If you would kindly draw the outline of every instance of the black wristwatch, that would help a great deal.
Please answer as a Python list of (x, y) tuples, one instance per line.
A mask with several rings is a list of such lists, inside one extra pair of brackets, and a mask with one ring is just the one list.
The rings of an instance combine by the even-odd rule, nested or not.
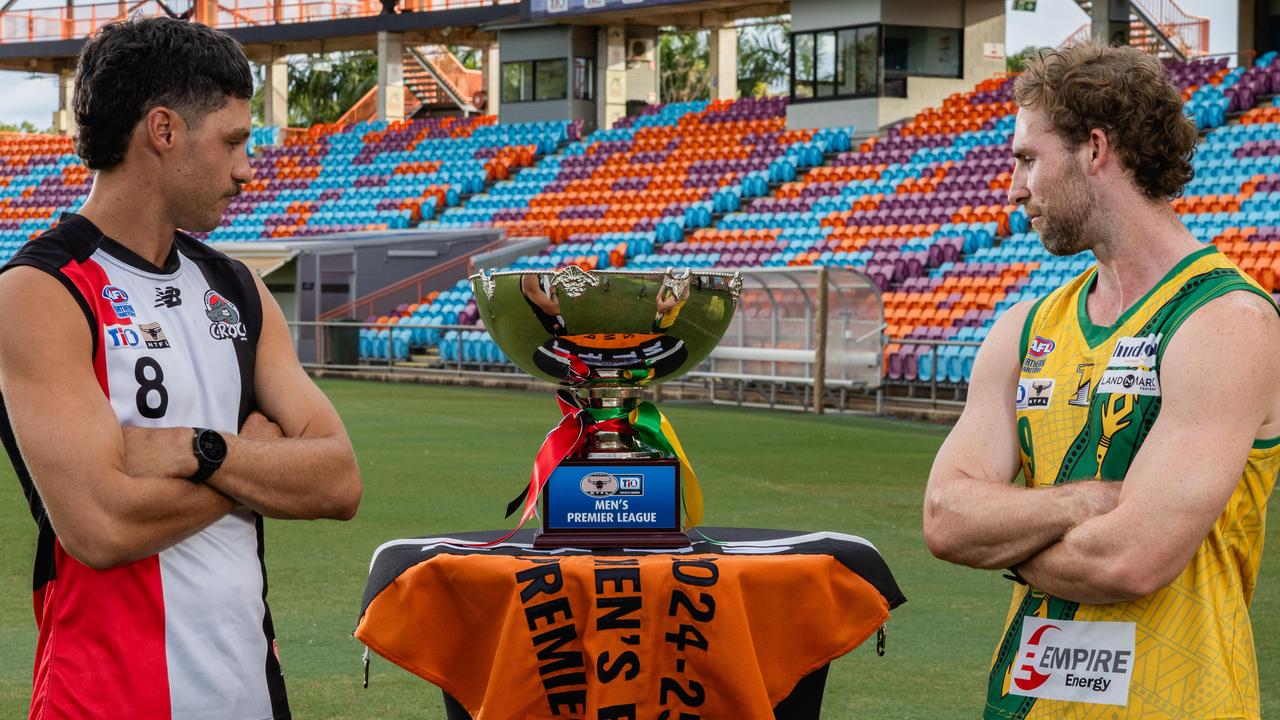
[(188, 478), (192, 483), (201, 484), (207, 481), (211, 475), (219, 469), (227, 455), (227, 445), (225, 439), (217, 432), (213, 430), (200, 428), (194, 428), (193, 451), (199, 465), (197, 472)]

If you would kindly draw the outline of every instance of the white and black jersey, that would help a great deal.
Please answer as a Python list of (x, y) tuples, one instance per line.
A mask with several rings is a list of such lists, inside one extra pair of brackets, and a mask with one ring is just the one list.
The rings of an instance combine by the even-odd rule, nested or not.
[[(266, 595), (262, 516), (242, 506), (191, 537), (151, 557), (105, 571), (93, 570), (65, 553), (52, 527), (4, 412), (0, 433), (27, 497), (39, 532), (33, 588), (38, 638), (30, 718), (102, 718), (215, 720), (281, 720), (290, 718)], [(99, 383), (123, 427), (203, 427), (234, 435), (255, 405), (253, 375), (262, 319), (261, 298), (248, 268), (179, 231), (163, 268), (157, 267), (101, 233), (88, 219), (69, 213), (55, 227), (28, 243), (5, 267), (35, 267), (59, 279), (83, 309), (93, 344), (92, 362)]]

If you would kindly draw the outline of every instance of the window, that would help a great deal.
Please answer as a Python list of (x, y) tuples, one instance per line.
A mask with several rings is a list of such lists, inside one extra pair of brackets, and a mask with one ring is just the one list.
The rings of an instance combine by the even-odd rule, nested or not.
[(536, 100), (548, 100), (565, 99), (567, 95), (567, 60), (563, 59), (555, 60), (539, 60), (534, 63), (534, 95)]
[(792, 99), (820, 98), (825, 99), (877, 96), (879, 88), (879, 25), (873, 25), (792, 34)]
[(954, 28), (943, 28), (885, 25), (884, 30), (884, 67), (886, 77), (924, 76), (958, 78), (962, 77), (962, 30)]
[(810, 98), (814, 96), (814, 72), (815, 68), (814, 45), (814, 35), (809, 33), (793, 35), (793, 65), (792, 69), (793, 77), (793, 98)]
[(502, 63), (502, 103), (533, 100), (533, 62), (524, 62)]
[(502, 103), (565, 99), (567, 95), (567, 73), (568, 61), (563, 59), (510, 62), (502, 63)]
[(576, 57), (574, 61), (574, 78), (573, 95), (574, 99), (590, 101), (594, 99), (594, 87), (595, 83), (594, 66), (594, 58)]

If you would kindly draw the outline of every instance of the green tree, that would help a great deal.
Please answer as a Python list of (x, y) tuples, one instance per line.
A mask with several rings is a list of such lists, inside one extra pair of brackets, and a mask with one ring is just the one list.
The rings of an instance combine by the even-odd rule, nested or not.
[[(376, 53), (367, 52), (341, 52), (315, 56), (297, 56), (288, 60), (289, 124), (294, 127), (307, 127), (315, 124), (334, 122), (376, 85), (377, 63)], [(261, 123), (263, 110), (263, 69), (258, 67), (255, 71), (258, 87), (252, 102), (254, 115)]]
[(1026, 67), (1029, 61), (1039, 56), (1039, 54), (1049, 52), (1053, 48), (1045, 47), (1028, 46), (1013, 54), (1006, 56), (1006, 67), (1008, 72), (1022, 72)]
[(24, 120), (17, 124), (5, 123), (0, 123), (0, 132), (13, 133), (50, 133), (50, 128), (40, 129), (28, 120)]
[(758, 97), (785, 92), (789, 78), (790, 49), (789, 40), (789, 17), (777, 21), (741, 27), (738, 32), (738, 87), (740, 95)]
[(660, 65), (660, 96), (663, 102), (679, 102), (708, 99), (710, 94), (709, 52), (707, 32), (664, 32), (659, 39)]
[(446, 47), (459, 61), (466, 68), (472, 70), (478, 70), (482, 68), (483, 62), (482, 58), (483, 54), (482, 49), (468, 46), (456, 46), (452, 45)]

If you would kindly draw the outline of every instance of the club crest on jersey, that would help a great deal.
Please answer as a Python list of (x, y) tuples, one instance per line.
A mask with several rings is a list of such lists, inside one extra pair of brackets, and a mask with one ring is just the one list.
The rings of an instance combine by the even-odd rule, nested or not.
[(130, 303), (128, 294), (122, 289), (113, 285), (105, 285), (102, 291), (102, 296), (111, 303), (114, 311), (118, 318), (136, 317), (136, 313), (133, 307)]
[(240, 318), (240, 314), (237, 307), (228, 299), (216, 291), (211, 289), (204, 295), (204, 304), (205, 312), (211, 323), (209, 330), (211, 336), (218, 340), (230, 339), (244, 341), (247, 337), (247, 331)]
[(1056, 343), (1052, 340), (1037, 335), (1029, 344), (1026, 357), (1022, 367), (1022, 373), (1039, 373), (1043, 368), (1047, 357), (1056, 347)]

